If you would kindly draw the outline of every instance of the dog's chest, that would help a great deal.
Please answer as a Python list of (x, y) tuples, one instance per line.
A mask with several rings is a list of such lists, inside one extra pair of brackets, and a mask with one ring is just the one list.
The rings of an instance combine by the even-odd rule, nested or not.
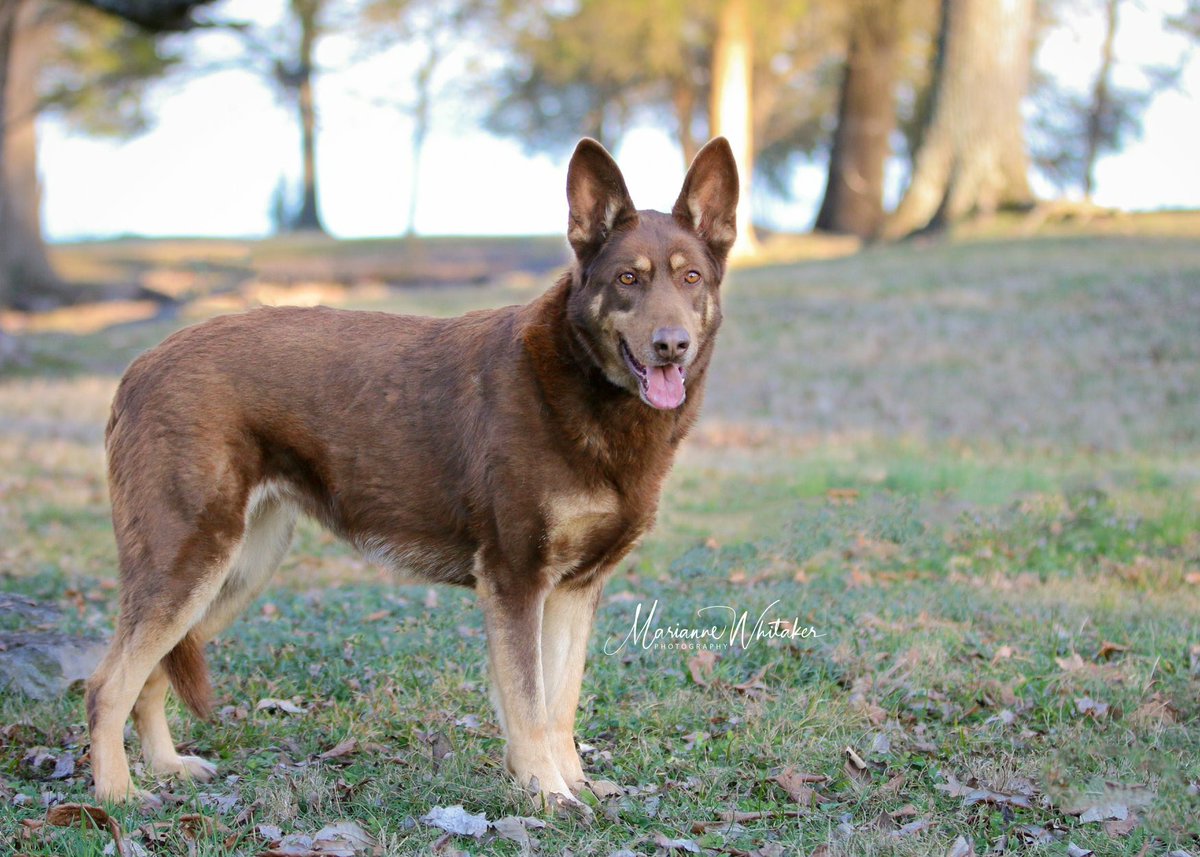
[(554, 493), (541, 503), (545, 522), (544, 542), (548, 561), (553, 565), (572, 566), (589, 558), (590, 554), (605, 553), (613, 542), (620, 538), (628, 527), (617, 492), (609, 488)]

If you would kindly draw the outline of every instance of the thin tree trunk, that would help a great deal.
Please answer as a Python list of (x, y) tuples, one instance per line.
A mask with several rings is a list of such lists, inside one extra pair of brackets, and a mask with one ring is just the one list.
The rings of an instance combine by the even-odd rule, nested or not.
[(933, 88), (931, 118), (917, 153), (913, 176), (901, 203), (885, 225), (884, 237), (898, 238), (920, 230), (943, 228), (974, 213), (990, 213), (1002, 207), (1028, 206), (1033, 201), (1028, 181), (1028, 162), (1020, 106), (1029, 81), (1033, 0), (942, 0), (941, 47)]
[(0, 90), (4, 93), (0, 101), (0, 213), (0, 304), (25, 308), (41, 308), (59, 304), (68, 298), (68, 289), (52, 268), (47, 254), (41, 226), (41, 185), (38, 172), (35, 117), (37, 113), (37, 81), (41, 52), (49, 34), (37, 24), (38, 6), (18, 0), (0, 0)]
[(685, 169), (691, 164), (699, 150), (699, 145), (693, 131), (693, 124), (695, 116), (696, 98), (695, 88), (686, 79), (677, 79), (672, 84), (672, 102), (675, 112), (678, 129), (678, 136), (684, 162)]
[(414, 82), (417, 95), (413, 111), (412, 155), (411, 159), (412, 181), (410, 189), (407, 232), (406, 237), (416, 237), (415, 220), (419, 198), (420, 169), (424, 146), (429, 133), (431, 121), (432, 79), (437, 66), (441, 59), (441, 50), (435, 45), (431, 43), (428, 48), (428, 54), (418, 69)]
[(300, 48), (298, 59), (298, 106), (302, 137), (303, 175), (303, 192), (302, 205), (294, 224), (296, 231), (325, 232), (319, 213), (316, 162), (316, 112), (313, 88), (313, 57), (317, 35), (319, 2), (297, 2), (293, 0), (293, 7), (301, 29)]
[(874, 238), (884, 220), (883, 200), (885, 164), (891, 150), (890, 137), (896, 125), (896, 79), (899, 33), (898, 1), (887, 0), (884, 4), (865, 4), (856, 10), (852, 22), (840, 93), (837, 124), (831, 148), (825, 194), (815, 225), (818, 230), (856, 235), (864, 239)]
[(1111, 74), (1115, 59), (1114, 45), (1118, 22), (1118, 12), (1119, 0), (1106, 0), (1105, 8), (1106, 20), (1105, 38), (1102, 49), (1102, 60), (1093, 87), (1092, 100), (1087, 120), (1087, 147), (1085, 157), (1083, 180), (1085, 198), (1090, 202), (1093, 194), (1095, 166), (1104, 136), (1104, 124), (1110, 109), (1110, 86)]
[(713, 136), (726, 136), (731, 146), (739, 168), (740, 192), (737, 210), (737, 240), (731, 252), (733, 258), (754, 256), (758, 249), (751, 220), (751, 196), (753, 169), (753, 46), (750, 27), (748, 0), (722, 0), (713, 52), (711, 105), (710, 112)]

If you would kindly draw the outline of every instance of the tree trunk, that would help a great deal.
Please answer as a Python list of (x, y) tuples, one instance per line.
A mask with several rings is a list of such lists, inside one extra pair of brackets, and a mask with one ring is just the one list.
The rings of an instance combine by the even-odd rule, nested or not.
[(412, 238), (416, 236), (415, 221), (419, 196), (420, 167), (425, 143), (430, 130), (433, 75), (441, 59), (441, 50), (431, 38), (426, 57), (419, 67), (414, 78), (414, 87), (416, 91), (416, 98), (413, 109), (412, 155), (411, 159), (412, 179), (409, 201), (407, 237)]
[(678, 136), (684, 162), (685, 170), (689, 167), (699, 150), (699, 144), (694, 135), (693, 124), (695, 118), (696, 96), (695, 87), (686, 79), (677, 79), (671, 83), (672, 100), (678, 128)]
[(1111, 74), (1115, 59), (1114, 45), (1118, 22), (1118, 12), (1119, 0), (1105, 0), (1106, 27), (1101, 62), (1094, 84), (1091, 103), (1087, 121), (1087, 143), (1083, 174), (1083, 185), (1085, 198), (1090, 201), (1093, 195), (1095, 166), (1105, 135), (1104, 125), (1111, 108), (1110, 101)]
[(916, 155), (914, 173), (900, 205), (884, 226), (884, 237), (897, 238), (922, 230), (942, 228), (975, 213), (990, 213), (1002, 207), (1023, 207), (1033, 203), (1028, 180), (1028, 160), (1019, 105), (1027, 90), (1030, 70), (1033, 0), (942, 0), (940, 49), (933, 85), (931, 115)]
[(749, 17), (748, 0), (723, 0), (718, 19), (712, 64), (711, 127), (713, 136), (725, 136), (731, 145), (739, 170), (740, 195), (737, 210), (737, 239), (731, 252), (731, 258), (745, 258), (755, 255), (758, 249), (751, 220), (751, 196), (754, 154), (752, 109), (753, 51)]
[(890, 137), (896, 125), (896, 76), (898, 52), (900, 0), (885, 0), (880, 4), (864, 3), (854, 11), (841, 85), (837, 124), (831, 148), (825, 194), (815, 225), (816, 230), (852, 234), (864, 239), (875, 238), (884, 220), (883, 200), (885, 164), (891, 150)]
[(318, 31), (319, 0), (293, 0), (292, 7), (301, 30), (297, 71), (298, 82), (297, 87), (299, 115), (302, 135), (303, 179), (303, 192), (302, 205), (293, 226), (296, 231), (325, 232), (319, 213), (316, 162), (316, 113), (313, 89), (313, 57)]
[(67, 287), (54, 271), (48, 259), (41, 226), (41, 185), (38, 173), (35, 119), (38, 107), (37, 82), (41, 52), (49, 33), (37, 23), (38, 6), (21, 0), (0, 0), (0, 86), (4, 93), (0, 105), (0, 115), (3, 119), (0, 147), (0, 305), (28, 308), (43, 308), (63, 303), (69, 296)]

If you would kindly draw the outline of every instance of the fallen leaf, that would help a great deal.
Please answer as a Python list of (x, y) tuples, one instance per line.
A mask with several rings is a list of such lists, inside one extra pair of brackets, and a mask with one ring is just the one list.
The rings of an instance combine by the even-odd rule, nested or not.
[(819, 775), (798, 772), (792, 768), (787, 768), (773, 778), (795, 802), (804, 807), (810, 807), (816, 792), (806, 784), (825, 782), (827, 778)]
[(888, 834), (894, 838), (900, 838), (917, 834), (931, 827), (933, 822), (928, 819), (917, 819), (902, 826)]
[(588, 780), (588, 787), (596, 797), (602, 800), (612, 797), (622, 796), (625, 791), (622, 787), (617, 784), (607, 780)]
[(1073, 672), (1085, 669), (1086, 665), (1081, 656), (1077, 652), (1073, 652), (1068, 658), (1056, 658), (1055, 662), (1063, 672)]
[(477, 838), (483, 836), (489, 828), (489, 823), (484, 815), (472, 815), (466, 812), (462, 805), (454, 805), (447, 807), (434, 807), (425, 815), (420, 818), (421, 822), (454, 834), (471, 836)]
[(1129, 809), (1126, 804), (1118, 802), (1090, 806), (1079, 815), (1080, 823), (1092, 823), (1108, 820), (1125, 821), (1129, 816)]
[(975, 857), (975, 853), (973, 843), (966, 840), (963, 836), (959, 836), (952, 844), (950, 848), (947, 852), (946, 857)]
[(305, 714), (307, 710), (285, 699), (276, 699), (266, 698), (259, 701), (255, 707), (255, 711), (276, 711), (288, 714)]
[(364, 622), (376, 622), (387, 618), (391, 615), (391, 611), (388, 609), (383, 609), (373, 612), (364, 617)]
[(533, 829), (541, 829), (545, 827), (546, 823), (537, 818), (529, 817), (505, 816), (492, 823), (492, 827), (501, 838), (516, 842), (527, 848), (532, 845), (528, 830)]
[(717, 654), (710, 650), (701, 650), (687, 660), (687, 666), (693, 680), (700, 686), (708, 686), (717, 660)]
[(1007, 805), (1030, 808), (1032, 803), (1027, 795), (999, 792), (986, 787), (968, 785), (960, 782), (952, 774), (947, 776), (947, 784), (936, 784), (935, 788), (945, 792), (951, 796), (962, 797), (966, 806), (978, 803), (985, 803), (999, 805)]
[(72, 827), (89, 823), (98, 829), (107, 830), (112, 837), (115, 853), (121, 857), (127, 857), (129, 851), (123, 838), (119, 823), (100, 807), (80, 804), (58, 804), (47, 809), (44, 823), (57, 827)]
[(1109, 708), (1109, 704), (1095, 700), (1090, 697), (1075, 698), (1075, 704), (1077, 712), (1082, 715), (1091, 717), (1095, 719), (1100, 719), (1108, 715)]
[(1096, 660), (1106, 660), (1112, 657), (1112, 655), (1129, 651), (1130, 646), (1107, 641), (1103, 641), (1100, 649), (1096, 656)]
[(1067, 853), (1068, 857), (1090, 857), (1094, 854), (1093, 850), (1083, 848), (1070, 841), (1068, 844)]
[(258, 824), (254, 829), (255, 833), (260, 837), (269, 843), (278, 842), (283, 837), (282, 830), (278, 826), (266, 824)]
[(1121, 837), (1128, 836), (1131, 831), (1138, 825), (1138, 819), (1131, 815), (1123, 820), (1108, 820), (1103, 823), (1103, 828), (1106, 834), (1113, 837)]
[(376, 840), (355, 822), (343, 820), (322, 828), (314, 837), (313, 848), (320, 853), (325, 854), (342, 853), (348, 849), (352, 856), (375, 848)]
[(1016, 650), (1012, 646), (1006, 645), (1002, 645), (997, 649), (993, 655), (991, 662), (993, 666), (1003, 660), (1011, 659), (1014, 655)]
[(689, 853), (701, 853), (701, 848), (694, 840), (681, 838), (677, 839), (672, 839), (660, 833), (655, 833), (654, 840), (657, 846), (668, 851), (681, 851)]
[(356, 753), (358, 749), (358, 740), (355, 738), (349, 738), (339, 743), (332, 748), (318, 755), (318, 759), (327, 760), (341, 758)]

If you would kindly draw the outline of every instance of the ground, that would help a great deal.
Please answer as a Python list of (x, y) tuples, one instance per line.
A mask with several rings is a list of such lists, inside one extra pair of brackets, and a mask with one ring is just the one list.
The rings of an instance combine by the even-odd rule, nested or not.
[[(872, 249), (848, 257), (736, 270), (725, 287), (726, 317), (702, 424), (688, 441), (666, 489), (657, 527), (611, 581), (597, 619), (577, 730), (588, 770), (627, 789), (625, 795), (591, 799), (595, 817), (545, 816), (529, 845), (497, 834), (449, 836), (420, 819), (454, 804), (489, 820), (537, 814), (503, 774), (499, 733), (486, 693), (481, 622), (469, 592), (399, 586), (309, 524), (303, 527), (272, 591), (210, 649), (219, 715), (202, 725), (171, 703), (175, 738), (218, 764), (222, 778), (208, 786), (139, 780), (163, 798), (163, 808), (116, 810), (124, 835), (152, 854), (263, 854), (281, 834), (312, 834), (335, 820), (352, 820), (378, 841), (378, 853), (560, 854), (662, 853), (943, 855), (1004, 850), (1035, 854), (1200, 854), (1200, 218), (1180, 214), (1049, 230), (1030, 237), (1000, 227), (946, 241)], [(0, 380), (0, 588), (69, 607), (68, 631), (108, 630), (115, 602), (114, 554), (103, 475), (102, 430), (118, 374), (133, 356), (184, 323), (255, 299), (207, 294), (214, 263), (179, 268), (189, 250), (169, 249), (175, 284), (191, 299), (171, 314), (78, 335), (23, 319), (22, 360)], [(109, 834), (43, 825), (46, 802), (89, 802), (82, 696), (77, 692), (38, 704), (5, 693), (0, 705), (0, 838), (27, 855), (100, 854)], [(540, 243), (533, 272), (482, 285), (377, 287), (383, 243), (337, 248), (363, 268), (328, 295), (352, 305), (444, 314), (527, 299), (549, 283), (557, 247)], [(704, 628), (745, 611), (749, 619), (733, 645), (698, 650), (685, 640), (625, 639), (656, 604), (651, 629)], [(155, 245), (99, 245), (63, 250), (81, 270), (118, 257), (155, 269)], [(299, 254), (268, 248), (300, 271)], [(496, 259), (521, 249), (497, 243)]]

